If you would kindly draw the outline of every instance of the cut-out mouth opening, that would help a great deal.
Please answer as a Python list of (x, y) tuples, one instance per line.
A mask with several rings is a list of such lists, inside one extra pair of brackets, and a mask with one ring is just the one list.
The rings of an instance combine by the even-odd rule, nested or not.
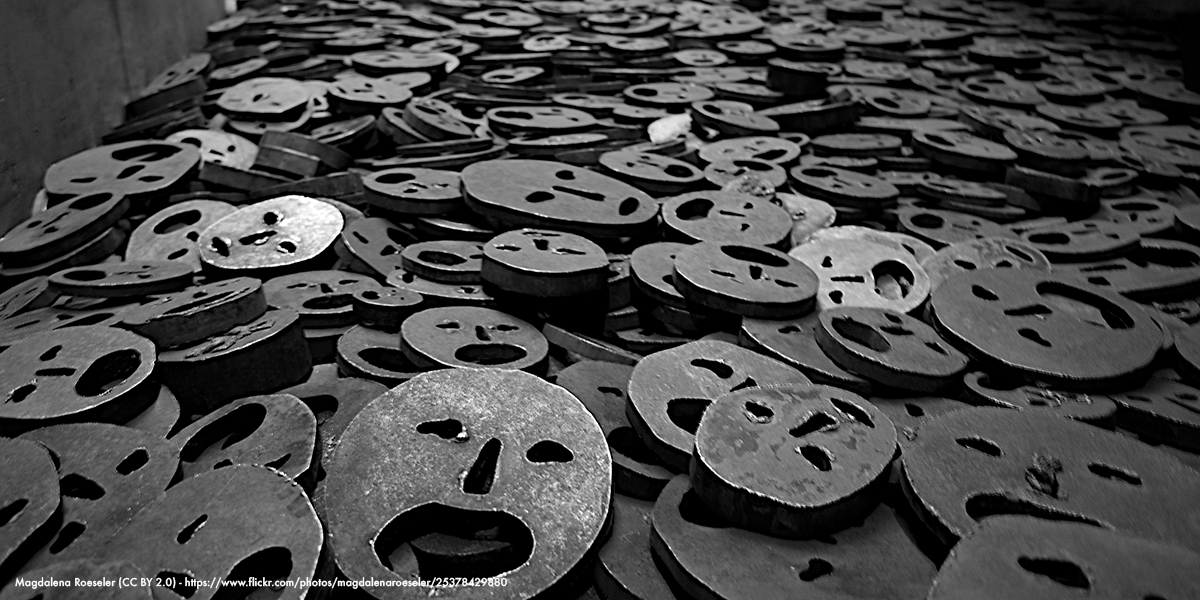
[(997, 493), (981, 493), (972, 496), (965, 501), (965, 509), (968, 516), (977, 522), (987, 517), (999, 515), (1026, 515), (1045, 520), (1056, 521), (1074, 522), (1099, 527), (1104, 527), (1102, 523), (1091, 518), (1044, 506), (1023, 499), (1013, 498)]
[(260, 404), (244, 404), (211, 422), (194, 435), (184, 446), (180, 454), (181, 461), (193, 463), (211, 452), (220, 452), (252, 435), (262, 424), (267, 414), (266, 407)]
[(202, 215), (199, 210), (192, 209), (171, 216), (158, 223), (153, 229), (154, 233), (160, 235), (168, 234), (188, 227), (195, 224), (200, 220)]
[[(215, 599), (274, 597), (285, 587), (268, 587), (267, 584), (288, 579), (293, 569), (293, 563), (291, 551), (283, 547), (276, 546), (261, 550), (241, 560), (230, 572), (225, 580), (245, 582), (251, 580), (264, 582), (258, 588), (246, 587), (226, 587), (222, 585), (211, 598)], [(264, 590), (269, 593), (260, 596), (259, 590)]]
[(334, 294), (313, 297), (306, 300), (302, 303), (302, 307), (309, 310), (336, 310), (345, 308), (351, 306), (353, 302), (353, 296), (350, 294)]
[(871, 325), (862, 323), (848, 317), (838, 317), (831, 320), (831, 324), (834, 330), (842, 337), (859, 345), (881, 353), (891, 351), (891, 343)]
[(510, 344), (494, 343), (486, 344), (471, 344), (460, 347), (455, 351), (454, 356), (457, 360), (479, 365), (488, 366), (507, 364), (523, 359), (527, 356), (527, 351), (523, 348)]
[(685, 221), (691, 221), (706, 218), (714, 207), (714, 203), (711, 200), (700, 198), (687, 201), (679, 206), (675, 212), (677, 217)]
[(444, 266), (455, 266), (467, 262), (465, 258), (448, 252), (432, 250), (429, 250), (418, 253), (417, 260), (427, 263)]
[(1134, 324), (1132, 316), (1121, 307), (1107, 299), (1083, 289), (1056, 282), (1047, 281), (1038, 284), (1035, 289), (1044, 302), (1085, 322), (1110, 329), (1131, 329)]
[(730, 258), (740, 261), (768, 267), (781, 268), (786, 268), (789, 264), (786, 259), (769, 253), (760, 249), (748, 246), (724, 245), (721, 248), (721, 252)]
[(678, 427), (694, 435), (705, 411), (710, 404), (712, 400), (693, 398), (674, 398), (669, 401), (667, 407), (667, 414), (672, 423)]
[(125, 349), (112, 352), (101, 357), (92, 362), (80, 376), (75, 385), (75, 390), (79, 395), (87, 397), (95, 397), (106, 393), (124, 383), (137, 372), (142, 363), (142, 357), (138, 351), (131, 349)]
[(655, 465), (661, 461), (638, 437), (632, 428), (628, 426), (623, 426), (615, 429), (607, 435), (607, 443), (614, 454), (618, 454), (639, 463)]
[(358, 352), (358, 357), (374, 367), (397, 373), (410, 373), (418, 370), (399, 349), (380, 347), (368, 347)]
[(890, 300), (897, 300), (908, 297), (913, 287), (916, 279), (912, 271), (904, 264), (896, 261), (884, 261), (871, 268), (875, 286), (875, 292), (881, 296)]
[(383, 566), (404, 577), (419, 574), (421, 579), (440, 577), (484, 578), (497, 576), (519, 567), (530, 559), (533, 549), (533, 536), (531, 530), (515, 516), (503, 512), (470, 510), (433, 503), (414, 508), (393, 518), (376, 536), (372, 547)]
[(693, 490), (689, 489), (681, 498), (678, 507), (679, 515), (688, 523), (702, 527), (718, 529), (728, 528), (730, 525), (712, 512), (709, 508), (704, 505)]

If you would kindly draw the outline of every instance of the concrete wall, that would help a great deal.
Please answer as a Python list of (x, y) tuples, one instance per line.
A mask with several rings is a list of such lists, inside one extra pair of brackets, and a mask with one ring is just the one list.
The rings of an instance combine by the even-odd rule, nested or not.
[(53, 162), (98, 143), (100, 136), (121, 121), (124, 103), (166, 66), (205, 44), (205, 25), (224, 16), (224, 0), (0, 0), (0, 232), (7, 230), (28, 216), (28, 209), (46, 167)]

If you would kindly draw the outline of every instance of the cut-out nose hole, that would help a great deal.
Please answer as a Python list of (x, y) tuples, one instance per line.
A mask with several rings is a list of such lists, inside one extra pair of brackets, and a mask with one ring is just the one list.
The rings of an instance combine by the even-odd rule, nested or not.
[(997, 457), (1002, 456), (1002, 452), (999, 446), (992, 442), (981, 438), (972, 437), (970, 438), (958, 438), (955, 440), (958, 445), (990, 456)]
[(729, 366), (718, 361), (700, 358), (691, 360), (691, 365), (706, 369), (710, 371), (722, 379), (729, 379), (733, 374), (733, 369)]
[(751, 377), (748, 377), (740, 383), (730, 388), (730, 392), (733, 392), (752, 387), (757, 387), (757, 381)]
[(1104, 478), (1119, 481), (1130, 485), (1141, 486), (1142, 480), (1136, 474), (1120, 468), (1100, 463), (1091, 463), (1088, 467), (1089, 471), (1098, 476)]
[(219, 237), (213, 237), (210, 243), (212, 250), (225, 257), (230, 257), (230, 246), (229, 242)]
[(802, 581), (811, 582), (817, 579), (833, 572), (833, 566), (828, 562), (822, 559), (815, 558), (809, 560), (807, 568), (799, 573), (799, 577)]
[(801, 424), (789, 430), (790, 435), (797, 438), (805, 437), (810, 434), (828, 427), (836, 425), (837, 421), (829, 415), (823, 412), (819, 412), (812, 415)]
[(467, 472), (463, 480), (462, 489), (464, 493), (479, 495), (488, 494), (494, 482), (496, 468), (502, 445), (500, 439), (492, 438), (485, 443), (475, 461)]
[(563, 463), (569, 462), (573, 460), (573, 453), (567, 448), (558, 442), (551, 440), (542, 440), (533, 445), (526, 453), (527, 460), (534, 463), (546, 463), (550, 462)]
[(264, 463), (263, 466), (275, 469), (280, 469), (287, 463), (291, 456), (291, 453), (287, 453), (282, 456), (272, 461)]
[(475, 334), (478, 340), (486, 342), (491, 341), (491, 337), (486, 328), (482, 326), (477, 325), (475, 328)]
[(102, 498), (105, 494), (104, 489), (94, 481), (82, 475), (71, 473), (61, 478), (60, 483), (61, 494), (64, 496), (88, 500), (96, 500)]
[(798, 448), (797, 451), (816, 469), (823, 472), (827, 472), (831, 470), (832, 464), (830, 457), (826, 451), (820, 447), (808, 445)]
[(206, 522), (209, 516), (205, 514), (197, 518), (179, 532), (176, 537), (177, 543), (184, 544), (191, 540), (195, 534)]
[(74, 521), (68, 523), (61, 528), (55, 541), (48, 549), (51, 554), (59, 554), (83, 534), (86, 530), (86, 525)]
[(143, 449), (138, 449), (130, 454), (117, 465), (116, 469), (119, 474), (126, 476), (140, 468), (148, 462), (149, 458), (147, 451)]
[(873, 422), (865, 411), (852, 403), (838, 398), (831, 398), (830, 401), (837, 409), (855, 421), (864, 425), (870, 428), (874, 428)]
[(760, 424), (766, 424), (772, 421), (775, 413), (768, 407), (756, 402), (746, 402), (744, 405), (746, 417), (752, 422)]
[(1055, 559), (1022, 557), (1018, 557), (1018, 565), (1024, 570), (1050, 579), (1064, 586), (1082, 589), (1090, 589), (1090, 583), (1086, 575), (1079, 566), (1069, 562)]
[(20, 403), (29, 397), (37, 388), (36, 384), (30, 383), (21, 386), (12, 391), (5, 400), (5, 403)]
[(1045, 347), (1051, 347), (1051, 343), (1043, 338), (1040, 333), (1035, 330), (1027, 328), (1018, 329), (1018, 334), (1025, 338)]
[(532, 240), (536, 249), (542, 251), (546, 251), (549, 249), (549, 245), (548, 240), (539, 238)]
[(667, 407), (667, 414), (671, 421), (678, 427), (694, 435), (704, 412), (711, 403), (708, 399), (685, 398), (674, 398), (669, 401)]
[(446, 419), (438, 421), (429, 421), (418, 424), (416, 429), (418, 433), (436, 435), (446, 440), (467, 441), (467, 434), (461, 422), (455, 419)]

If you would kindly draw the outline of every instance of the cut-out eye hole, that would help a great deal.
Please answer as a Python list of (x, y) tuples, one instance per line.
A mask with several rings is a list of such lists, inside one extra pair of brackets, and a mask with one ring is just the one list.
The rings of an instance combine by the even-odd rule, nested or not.
[(1142, 482), (1141, 478), (1133, 472), (1117, 467), (1101, 463), (1092, 463), (1088, 465), (1088, 470), (1092, 473), (1102, 478), (1113, 480), (1136, 486), (1140, 486)]
[(994, 457), (1002, 457), (1002, 452), (1000, 447), (991, 441), (976, 437), (958, 438), (955, 440), (958, 445)]
[(827, 451), (817, 446), (808, 445), (797, 448), (797, 452), (815, 468), (819, 471), (824, 472), (829, 472), (832, 468), (832, 461)]
[(565, 463), (573, 460), (573, 453), (567, 448), (558, 442), (551, 440), (542, 440), (533, 445), (526, 453), (527, 460), (534, 463), (546, 463), (550, 462)]
[(838, 410), (849, 417), (853, 420), (870, 428), (875, 428), (873, 421), (865, 411), (853, 403), (837, 398), (831, 398), (830, 401)]
[(1090, 589), (1090, 582), (1082, 569), (1073, 563), (1057, 559), (1043, 558), (1033, 558), (1021, 556), (1017, 561), (1019, 566), (1028, 572), (1048, 578), (1064, 586), (1081, 589)]
[(605, 394), (620, 398), (625, 397), (623, 391), (617, 388), (606, 386), (601, 386), (596, 389)]
[(64, 476), (60, 479), (60, 488), (63, 496), (88, 500), (96, 500), (101, 498), (105, 495), (105, 491), (101, 486), (91, 479), (79, 474), (71, 473)]
[(446, 440), (465, 441), (466, 432), (461, 422), (455, 419), (446, 419), (437, 421), (428, 421), (418, 424), (416, 429), (418, 433), (436, 435), (441, 438)]
[(482, 495), (489, 493), (494, 481), (496, 467), (503, 443), (498, 439), (492, 438), (485, 443), (479, 454), (463, 479), (462, 487), (463, 493)]
[(828, 427), (836, 425), (837, 421), (829, 415), (823, 412), (819, 412), (812, 415), (802, 423), (788, 431), (790, 435), (797, 438), (801, 438), (810, 434)]
[(913, 417), (922, 417), (925, 415), (925, 411), (919, 406), (911, 403), (905, 403), (904, 406), (907, 413), (908, 414)]
[(696, 367), (702, 368), (710, 371), (722, 379), (729, 379), (733, 374), (733, 368), (719, 361), (700, 358), (691, 360), (691, 364)]
[(146, 464), (149, 460), (149, 456), (146, 450), (142, 449), (138, 449), (130, 454), (117, 465), (116, 469), (119, 474), (126, 476), (137, 470)]
[(814, 581), (822, 577), (833, 573), (833, 567), (829, 562), (819, 558), (814, 558), (809, 560), (807, 567), (798, 574), (799, 578), (803, 581), (808, 582)]
[(766, 424), (772, 421), (775, 413), (768, 407), (756, 402), (746, 402), (744, 405), (746, 417), (752, 422), (760, 424)]
[(1038, 331), (1028, 328), (1023, 328), (1018, 330), (1018, 334), (1027, 339), (1045, 347), (1051, 347), (1052, 345), (1048, 340), (1044, 339)]
[(182, 529), (177, 535), (176, 539), (179, 544), (186, 544), (206, 522), (209, 516), (205, 514), (200, 516)]

